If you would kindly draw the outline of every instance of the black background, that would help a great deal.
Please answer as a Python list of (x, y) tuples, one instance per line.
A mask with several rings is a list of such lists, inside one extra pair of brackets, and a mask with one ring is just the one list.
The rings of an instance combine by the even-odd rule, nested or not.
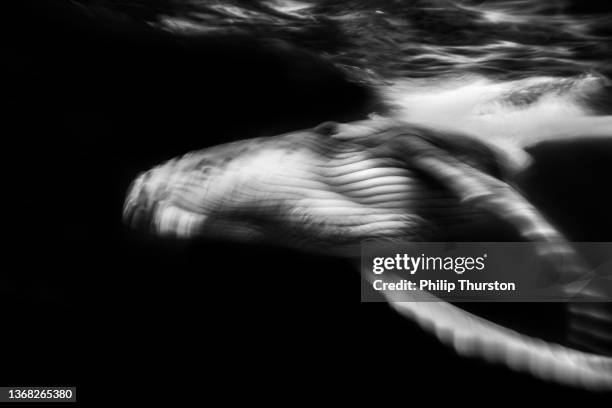
[[(360, 278), (351, 265), (342, 260), (316, 257), (287, 250), (208, 242), (180, 242), (158, 239), (128, 230), (121, 222), (121, 206), (128, 184), (138, 172), (176, 154), (230, 140), (289, 131), (331, 120), (353, 120), (376, 108), (376, 100), (367, 88), (348, 82), (341, 73), (315, 56), (282, 43), (235, 34), (178, 40), (132, 19), (84, 11), (68, 1), (24, 2), (9, 12), (10, 46), (5, 51), (6, 126), (3, 139), (5, 252), (0, 291), (4, 320), (1, 383), (8, 385), (77, 385), (81, 401), (113, 400), (113, 393), (132, 400), (189, 397), (281, 401), (285, 403), (335, 401), (343, 404), (354, 398), (375, 403), (407, 402), (420, 392), (433, 400), (491, 398), (512, 394), (561, 398), (584, 394), (501, 368), (459, 357), (383, 304), (359, 303)], [(612, 144), (588, 142), (539, 146), (534, 152), (538, 160), (524, 188), (574, 240), (612, 241), (609, 179)], [(563, 329), (563, 312), (559, 305), (512, 304), (487, 306), (484, 312), (499, 320), (518, 318), (526, 329), (536, 331), (551, 326), (549, 336)]]

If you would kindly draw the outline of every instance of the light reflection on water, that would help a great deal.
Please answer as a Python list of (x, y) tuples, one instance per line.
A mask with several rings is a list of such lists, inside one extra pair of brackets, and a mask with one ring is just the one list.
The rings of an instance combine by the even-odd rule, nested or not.
[(513, 78), (540, 75), (569, 75), (606, 69), (610, 65), (612, 45), (610, 28), (612, 21), (612, 14), (569, 14), (571, 3), (564, 1), (550, 1), (515, 0), (501, 1), (437, 0), (383, 1), (345, 0), (328, 2), (279, 0), (246, 3), (232, 0), (212, 3), (193, 0), (194, 11), (160, 19), (160, 24), (175, 27), (180, 23), (194, 31), (226, 30), (230, 27), (253, 31), (259, 35), (279, 38), (324, 54), (333, 62), (367, 72), (373, 72), (381, 79), (404, 77), (426, 77), (462, 73), (481, 73), (498, 78)]
[(612, 133), (612, 119), (609, 107), (603, 109), (594, 102), (611, 101), (610, 68), (612, 61), (612, 13), (595, 13), (577, 12), (572, 2), (561, 0), (548, 2), (525, 0), (482, 1), (460, 0), (411, 1), (368, 0), (314, 1), (274, 0), (255, 2), (228, 1), (211, 3), (192, 0), (195, 11), (162, 18), (157, 23), (183, 33), (240, 30), (287, 42), (313, 51), (340, 67), (354, 80), (372, 84), (388, 107), (385, 112), (410, 121), (472, 133), (500, 144), (526, 146), (552, 138), (570, 138), (577, 135), (608, 136)]

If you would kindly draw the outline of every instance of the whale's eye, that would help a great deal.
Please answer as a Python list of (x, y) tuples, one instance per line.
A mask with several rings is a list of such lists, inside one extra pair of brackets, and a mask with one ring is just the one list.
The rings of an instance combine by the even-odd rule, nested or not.
[(193, 167), (193, 170), (198, 172), (204, 175), (206, 175), (210, 172), (212, 168), (212, 164), (210, 160), (206, 158), (201, 160)]
[(330, 136), (337, 132), (338, 124), (337, 122), (329, 121), (322, 123), (314, 128), (314, 132), (324, 136)]

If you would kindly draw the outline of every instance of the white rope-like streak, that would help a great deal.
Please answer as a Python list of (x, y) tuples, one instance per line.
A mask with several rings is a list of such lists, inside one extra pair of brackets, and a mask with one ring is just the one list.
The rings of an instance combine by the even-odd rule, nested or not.
[[(481, 357), (493, 362), (500, 362), (515, 370), (528, 372), (537, 377), (565, 384), (593, 389), (612, 389), (612, 358), (583, 352), (529, 337), (498, 325), (444, 302), (436, 301), (435, 296), (422, 292), (418, 294), (419, 302), (407, 302), (405, 293), (400, 300), (391, 293), (383, 293), (391, 306), (401, 314), (417, 321), (421, 327), (435, 334), (438, 339), (451, 346), (461, 355)], [(558, 231), (543, 218), (537, 210), (526, 202), (520, 194), (506, 184), (458, 161), (444, 152), (419, 139), (413, 139), (405, 147), (411, 156), (411, 164), (428, 172), (453, 191), (466, 203), (481, 207), (509, 220), (527, 239), (540, 243), (540, 255), (556, 262), (565, 274), (576, 274), (585, 272), (579, 259)], [(429, 302), (423, 302), (424, 296), (431, 298)]]

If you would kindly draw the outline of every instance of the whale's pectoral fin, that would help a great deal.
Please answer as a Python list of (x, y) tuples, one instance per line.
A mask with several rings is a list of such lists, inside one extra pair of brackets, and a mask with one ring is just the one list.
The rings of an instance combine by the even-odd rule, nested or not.
[[(394, 298), (394, 292), (385, 292), (385, 296), (392, 307), (401, 314), (414, 320), (426, 330), (433, 333), (443, 342), (451, 346), (461, 355), (480, 357), (493, 362), (499, 362), (515, 370), (528, 372), (539, 378), (592, 389), (612, 390), (612, 358), (588, 353), (535, 339), (498, 325), (445, 302), (437, 301), (432, 294), (420, 294), (418, 301), (406, 301), (406, 296)], [(571, 281), (587, 273), (587, 269), (577, 254), (561, 233), (511, 185), (487, 173), (484, 167), (469, 163), (443, 149), (425, 138), (398, 136), (391, 141), (394, 150), (401, 152), (409, 166), (419, 170), (432, 177), (454, 194), (466, 205), (478, 207), (509, 221), (526, 240), (538, 242), (540, 255), (552, 262), (560, 274), (554, 278), (563, 281)], [(432, 296), (431, 301), (423, 301), (424, 296)]]
[(486, 140), (482, 138), (459, 132), (448, 132), (438, 129), (433, 129), (391, 118), (377, 116), (367, 120), (341, 124), (326, 122), (314, 129), (326, 129), (325, 135), (330, 135), (339, 140), (362, 141), (370, 139), (373, 143), (378, 143), (382, 139), (399, 134), (417, 135), (428, 140), (444, 150), (457, 154), (481, 158), (488, 157), (497, 165), (501, 176), (513, 176), (527, 169), (532, 163), (532, 157), (523, 147), (509, 141), (500, 141), (496, 139)]
[(612, 358), (591, 354), (536, 339), (498, 325), (445, 302), (437, 301), (423, 301), (422, 295), (419, 302), (396, 301), (390, 295), (387, 299), (390, 305), (399, 313), (415, 321), (425, 330), (432, 333), (442, 342), (454, 348), (457, 353), (469, 357), (479, 357), (491, 362), (501, 363), (514, 370), (528, 372), (539, 378), (564, 384), (596, 390), (612, 390)]
[(558, 274), (554, 279), (561, 282), (572, 281), (584, 275), (588, 271), (586, 267), (562, 234), (553, 226), (546, 219), (520, 192), (504, 181), (492, 176), (485, 171), (458, 158), (425, 139), (416, 137), (397, 137), (392, 142), (395, 148), (404, 155), (409, 165), (426, 173), (456, 195), (464, 205), (477, 207), (505, 220), (516, 229), (519, 234), (528, 241), (537, 242), (539, 254), (553, 263)]

